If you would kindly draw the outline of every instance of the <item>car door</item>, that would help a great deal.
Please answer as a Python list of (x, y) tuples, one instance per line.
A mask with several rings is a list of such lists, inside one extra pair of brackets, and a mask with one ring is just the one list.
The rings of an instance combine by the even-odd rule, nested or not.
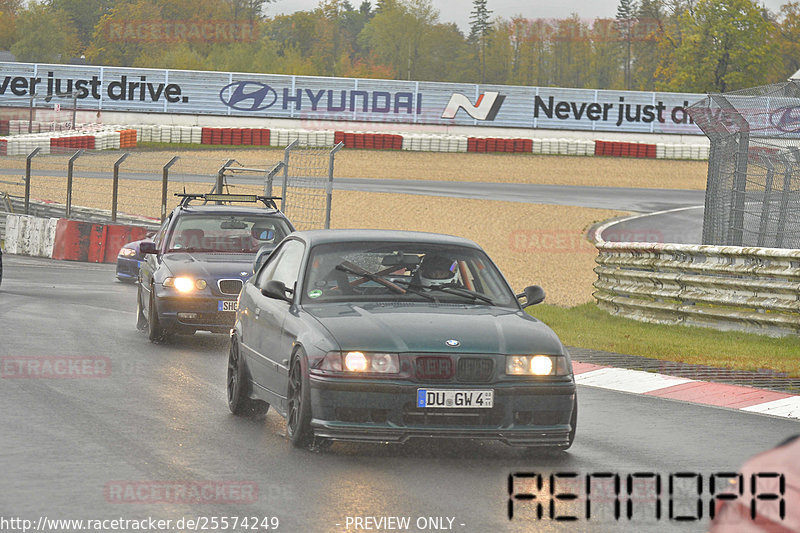
[(150, 295), (153, 277), (161, 262), (162, 247), (166, 233), (172, 219), (171, 213), (164, 222), (158, 232), (153, 238), (154, 244), (158, 253), (156, 254), (148, 254), (144, 256), (139, 273), (140, 289), (145, 314), (149, 313)]
[(248, 337), (253, 343), (252, 350), (254, 359), (251, 371), (257, 384), (280, 398), (285, 398), (285, 379), (287, 364), (283, 363), (291, 355), (283, 341), (283, 325), (292, 306), (286, 301), (264, 296), (261, 292), (269, 281), (276, 280), (283, 282), (287, 288), (294, 290), (297, 282), (305, 249), (305, 245), (299, 240), (291, 239), (281, 244), (280, 248), (270, 258), (259, 274), (255, 284), (255, 289), (252, 293), (253, 303), (253, 324), (254, 334)]

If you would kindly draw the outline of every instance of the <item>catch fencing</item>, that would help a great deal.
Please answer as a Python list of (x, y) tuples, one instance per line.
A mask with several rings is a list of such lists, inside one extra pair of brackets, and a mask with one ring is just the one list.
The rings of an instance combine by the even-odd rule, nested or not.
[[(239, 152), (228, 150), (185, 152), (179, 156), (168, 152), (151, 152), (113, 153), (89, 150), (72, 150), (68, 153), (52, 153), (44, 155), (35, 149), (25, 156), (4, 156), (0, 173), (0, 197), (4, 200), (0, 210), (20, 214), (40, 214), (47, 205), (47, 216), (83, 219), (87, 208), (107, 213), (106, 220), (147, 217), (156, 222), (163, 219), (179, 203), (174, 193), (189, 192), (206, 192), (224, 184), (225, 193), (260, 194), (276, 185), (276, 196), (283, 196), (282, 210), (303, 229), (329, 227), (334, 156), (341, 146), (311, 149), (294, 142), (281, 153), (276, 150), (250, 150)], [(235, 172), (242, 169), (261, 171), (247, 173)], [(231, 156), (249, 162), (244, 166)]]
[(789, 81), (730, 93), (709, 95), (689, 108), (689, 114), (711, 141), (703, 229), (703, 244), (784, 248), (799, 249), (800, 242), (800, 81)]

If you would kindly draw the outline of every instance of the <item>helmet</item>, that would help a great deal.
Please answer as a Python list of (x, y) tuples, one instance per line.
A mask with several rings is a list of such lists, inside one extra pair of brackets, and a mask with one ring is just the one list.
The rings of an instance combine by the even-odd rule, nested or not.
[(444, 256), (438, 255), (426, 255), (422, 262), (418, 271), (420, 285), (425, 286), (441, 286), (448, 285), (456, 281), (457, 273), (457, 262)]

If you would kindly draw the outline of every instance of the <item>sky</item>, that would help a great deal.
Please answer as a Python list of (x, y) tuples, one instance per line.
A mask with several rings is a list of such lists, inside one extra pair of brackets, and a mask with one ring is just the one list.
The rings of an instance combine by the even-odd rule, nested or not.
[[(520, 14), (527, 18), (565, 18), (574, 13), (589, 21), (599, 18), (614, 18), (619, 0), (488, 0), (487, 5), (495, 17), (509, 18)], [(468, 30), (469, 14), (472, 8), (472, 0), (432, 0), (433, 6), (439, 10), (441, 22), (454, 22), (464, 31)], [(277, 0), (267, 6), (267, 14), (272, 15), (304, 10), (312, 10), (319, 4), (319, 0)], [(759, 4), (765, 5), (770, 10), (777, 12), (781, 6), (790, 0), (758, 0)], [(354, 6), (359, 6), (362, 0), (350, 0)]]

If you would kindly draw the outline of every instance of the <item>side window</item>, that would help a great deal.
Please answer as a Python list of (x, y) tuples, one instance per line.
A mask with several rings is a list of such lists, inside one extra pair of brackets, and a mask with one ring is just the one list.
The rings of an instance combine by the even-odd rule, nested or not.
[(294, 240), (290, 240), (284, 244), (278, 252), (260, 272), (257, 282), (258, 287), (263, 289), (268, 281), (273, 280), (277, 280), (283, 282), (287, 288), (294, 289), (298, 279), (305, 247), (300, 241)]
[(166, 219), (159, 230), (156, 234), (153, 239), (155, 245), (157, 249), (160, 249), (161, 245), (163, 242), (164, 236), (170, 224), (172, 215), (170, 214)]

